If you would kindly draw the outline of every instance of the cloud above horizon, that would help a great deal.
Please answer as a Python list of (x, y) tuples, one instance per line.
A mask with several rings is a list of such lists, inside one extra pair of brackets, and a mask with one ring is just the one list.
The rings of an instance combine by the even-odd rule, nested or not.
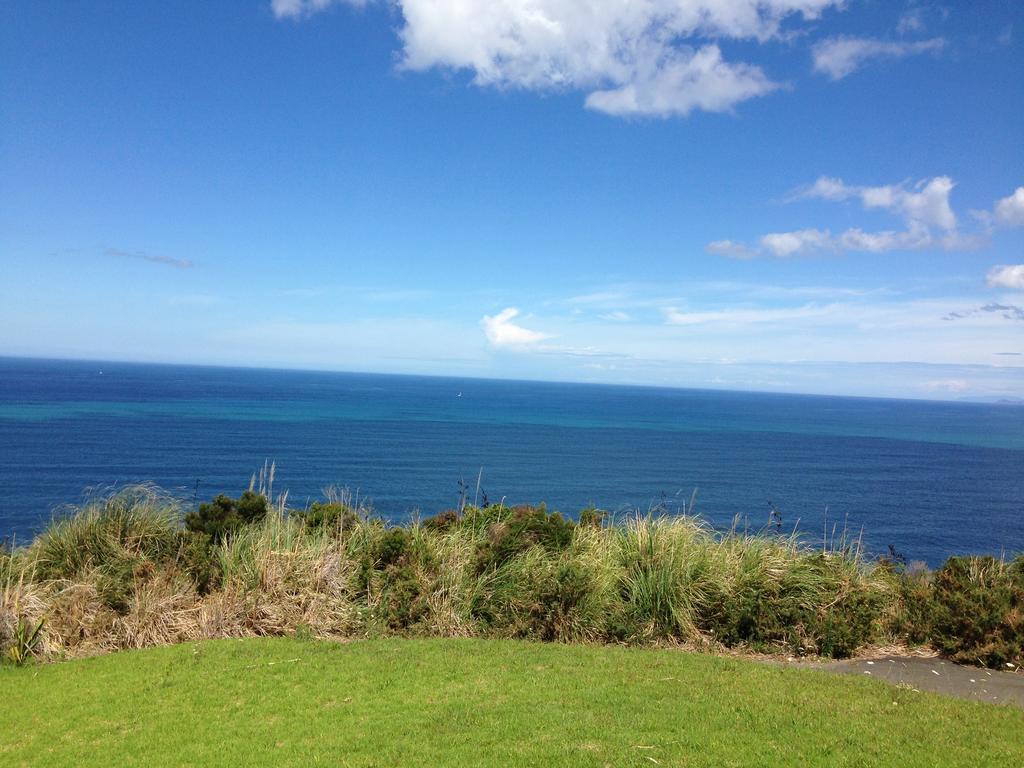
[(986, 226), (983, 233), (965, 233), (959, 230), (959, 220), (950, 203), (950, 197), (955, 185), (951, 177), (943, 176), (923, 179), (913, 184), (906, 182), (877, 186), (851, 185), (838, 178), (821, 176), (814, 183), (798, 189), (785, 198), (785, 202), (813, 199), (839, 203), (854, 200), (866, 211), (879, 210), (903, 219), (903, 230), (866, 231), (858, 227), (851, 227), (835, 236), (827, 229), (811, 227), (798, 230), (770, 233), (760, 236), (757, 248), (729, 239), (711, 241), (704, 247), (708, 253), (741, 259), (767, 255), (778, 258), (824, 253), (861, 252), (876, 253), (933, 249), (952, 251), (976, 249), (988, 244), (993, 222), (1009, 227), (1024, 226), (1024, 187), (1020, 187), (1011, 195), (996, 201), (993, 211), (971, 212)]
[[(873, 60), (903, 58), (908, 56), (941, 51), (947, 43), (943, 38), (934, 38), (927, 40), (913, 42), (901, 41), (888, 41), (872, 38), (839, 36), (820, 41), (812, 47), (813, 67), (815, 71), (826, 75), (833, 80), (843, 79)], [(908, 17), (901, 20), (901, 27), (905, 27), (905, 21)]]
[(161, 264), (181, 269), (188, 269), (194, 267), (194, 262), (188, 259), (178, 258), (162, 255), (149, 253), (141, 250), (135, 251), (131, 251), (115, 248), (107, 248), (102, 252), (106, 256), (139, 260), (157, 264)]
[(1005, 227), (1024, 227), (1024, 185), (1016, 189), (1012, 194), (997, 201), (994, 207), (993, 216), (995, 223)]
[(1015, 305), (1011, 305), (996, 303), (991, 303), (964, 311), (958, 311), (950, 312), (942, 318), (948, 321), (964, 319), (984, 313), (993, 314), (997, 314), (1004, 319), (1018, 321), (1024, 321), (1024, 308)]
[(540, 332), (527, 329), (512, 321), (521, 314), (516, 307), (509, 307), (493, 316), (486, 315), (479, 321), (486, 338), (491, 346), (498, 349), (525, 349), (551, 338), (550, 334)]
[(987, 274), (986, 278), (987, 284), (991, 287), (999, 287), (1020, 290), (1024, 290), (1024, 264), (1016, 264), (1014, 265), (999, 265), (992, 268)]
[[(586, 108), (616, 116), (685, 116), (696, 110), (726, 113), (742, 102), (782, 87), (754, 63), (726, 60), (720, 41), (750, 41), (762, 44), (787, 39), (792, 32), (783, 25), (816, 21), (827, 8), (843, 9), (844, 0), (648, 0), (642, 3), (590, 0), (534, 0), (530, 2), (492, 2), (488, 0), (394, 0), (405, 21), (398, 31), (403, 46), (400, 67), (419, 72), (436, 68), (471, 72), (475, 85), (541, 91), (584, 91)], [(367, 0), (272, 0), (271, 9), (278, 19), (304, 19), (337, 4), (365, 5)]]

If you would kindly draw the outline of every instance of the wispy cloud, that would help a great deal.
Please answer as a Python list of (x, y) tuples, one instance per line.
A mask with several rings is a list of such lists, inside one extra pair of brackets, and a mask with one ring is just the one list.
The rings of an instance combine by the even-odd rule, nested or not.
[(115, 248), (108, 248), (103, 251), (106, 256), (139, 260), (157, 264), (161, 264), (181, 269), (193, 268), (194, 264), (191, 260), (182, 258), (177, 258), (164, 255), (154, 254), (139, 250), (133, 251)]
[(808, 304), (803, 306), (776, 308), (746, 308), (742, 307), (708, 311), (683, 311), (673, 306), (662, 309), (666, 324), (683, 326), (698, 325), (735, 326), (774, 323), (812, 318), (824, 318), (837, 312), (837, 305), (822, 305)]
[(297, 19), (306, 18), (322, 11), (327, 10), (330, 6), (343, 3), (348, 5), (361, 6), (365, 5), (368, 0), (271, 0), (271, 9), (277, 19)]
[(914, 223), (949, 230), (956, 229), (957, 219), (950, 205), (950, 195), (956, 185), (950, 177), (942, 176), (920, 180), (911, 186), (906, 182), (878, 186), (848, 185), (842, 179), (821, 176), (811, 185), (792, 193), (788, 199), (815, 198), (831, 201), (859, 200), (865, 209), (882, 209), (902, 217), (910, 224)]
[(1024, 321), (1024, 308), (1014, 305), (1009, 305), (997, 303), (992, 303), (964, 311), (958, 311), (950, 312), (942, 318), (948, 321), (965, 319), (974, 316), (985, 314), (997, 314), (1004, 319), (1019, 321)]
[(813, 183), (795, 190), (784, 198), (787, 203), (812, 198), (831, 202), (858, 201), (865, 211), (880, 210), (902, 219), (905, 229), (873, 231), (853, 227), (834, 235), (827, 229), (815, 228), (769, 233), (760, 237), (756, 249), (732, 240), (716, 240), (706, 246), (707, 252), (738, 258), (751, 258), (764, 254), (780, 258), (830, 252), (863, 252), (876, 253), (933, 249), (950, 251), (973, 250), (988, 245), (994, 219), (1006, 226), (1017, 226), (1018, 217), (1024, 223), (1024, 188), (997, 202), (993, 213), (973, 212), (983, 225), (983, 232), (962, 232), (949, 198), (956, 185), (948, 176), (938, 176), (913, 183), (903, 182), (885, 185), (851, 185), (838, 178), (822, 176)]
[(924, 15), (924, 10), (919, 7), (907, 10), (901, 17), (896, 28), (897, 33), (902, 34), (923, 32), (925, 28)]
[(713, 241), (707, 244), (706, 248), (707, 252), (718, 255), (721, 255), (737, 259), (747, 259), (752, 258), (758, 255), (757, 250), (751, 248), (741, 243), (726, 239)]
[(847, 77), (870, 61), (880, 59), (895, 59), (923, 53), (940, 51), (946, 44), (944, 38), (934, 38), (917, 42), (889, 41), (872, 38), (839, 36), (821, 41), (813, 45), (812, 52), (814, 70), (837, 80)]
[(766, 234), (760, 238), (760, 245), (762, 249), (777, 257), (784, 258), (802, 254), (822, 251), (834, 246), (829, 230), (805, 229), (796, 231)]

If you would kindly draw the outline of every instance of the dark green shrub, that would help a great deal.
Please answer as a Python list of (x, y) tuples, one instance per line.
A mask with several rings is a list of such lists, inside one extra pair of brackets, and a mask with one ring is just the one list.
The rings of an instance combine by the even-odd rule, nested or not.
[(584, 526), (601, 527), (607, 518), (608, 513), (592, 505), (580, 511), (579, 518), (579, 525)]
[(932, 573), (920, 562), (894, 574), (894, 579), (897, 595), (896, 604), (888, 622), (887, 629), (894, 636), (904, 638), (912, 645), (926, 644), (931, 636), (933, 617), (933, 598)]
[(301, 520), (307, 529), (316, 530), (326, 530), (340, 535), (344, 535), (351, 531), (359, 522), (359, 516), (349, 505), (336, 502), (317, 502), (312, 503), (307, 509), (289, 511), (290, 515)]
[(568, 562), (559, 564), (548, 573), (539, 582), (521, 628), (526, 636), (545, 641), (566, 640), (572, 639), (571, 634), (574, 615), (589, 596), (594, 586), (592, 575), (576, 563)]
[(403, 528), (392, 528), (385, 532), (375, 548), (375, 567), (381, 571), (388, 567), (402, 562), (409, 548), (411, 537), (408, 531)]
[(404, 630), (410, 628), (423, 618), (427, 611), (426, 597), (423, 593), (414, 569), (408, 565), (390, 565), (384, 572), (384, 577), (381, 581), (381, 608), (384, 620), (388, 627), (393, 630)]
[(178, 533), (177, 567), (192, 580), (200, 594), (208, 594), (221, 586), (222, 575), (220, 562), (214, 551), (212, 537), (204, 532), (186, 530)]
[(423, 527), (433, 531), (444, 532), (457, 525), (460, 520), (458, 513), (453, 510), (446, 510), (423, 521), (422, 523)]
[(1010, 565), (989, 556), (980, 557), (952, 557), (934, 574), (931, 637), (933, 646), (943, 655), (957, 662), (999, 667), (1007, 663), (1024, 664), (1024, 558), (1019, 557)]
[(266, 498), (252, 491), (246, 491), (236, 500), (222, 494), (218, 495), (209, 503), (201, 503), (198, 511), (190, 512), (185, 516), (185, 523), (188, 530), (205, 533), (209, 535), (215, 543), (219, 543), (233, 531), (244, 525), (261, 521), (266, 515), (268, 510)]
[(809, 634), (820, 655), (835, 658), (848, 658), (859, 648), (871, 642), (876, 638), (885, 604), (885, 599), (879, 592), (864, 589), (855, 589), (834, 604), (818, 611), (814, 619), (808, 622)]
[(744, 644), (756, 649), (786, 648), (796, 653), (818, 653), (824, 656), (839, 658), (848, 657), (858, 648), (874, 640), (878, 633), (886, 600), (882, 591), (856, 581), (842, 571), (842, 562), (819, 553), (803, 556), (789, 563), (785, 572), (775, 579), (758, 572), (751, 573), (746, 581), (741, 581), (727, 594), (721, 596), (721, 602), (702, 622), (702, 629), (710, 630), (719, 641), (729, 646)]
[(421, 582), (420, 574), (425, 574), (428, 582), (439, 565), (429, 551), (417, 546), (418, 539), (407, 528), (392, 528), (385, 531), (361, 560), (357, 583), (375, 608), (377, 617), (388, 629), (399, 631), (410, 629), (428, 614), (427, 592)]
[(481, 573), (498, 567), (517, 554), (537, 545), (550, 552), (561, 552), (568, 548), (572, 540), (574, 523), (563, 518), (559, 512), (548, 513), (545, 504), (537, 506), (521, 506), (505, 511), (509, 513), (505, 519), (492, 525), (488, 533), (488, 538), (480, 547), (477, 554), (477, 572)]

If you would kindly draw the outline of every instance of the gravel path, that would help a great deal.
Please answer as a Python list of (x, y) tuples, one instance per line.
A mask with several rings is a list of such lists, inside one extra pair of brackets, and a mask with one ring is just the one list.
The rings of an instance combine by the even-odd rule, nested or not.
[(869, 676), (895, 684), (904, 684), (918, 690), (934, 692), (972, 700), (1003, 704), (1011, 704), (1024, 707), (1024, 670), (1017, 668), (1012, 671), (996, 671), (964, 666), (936, 658), (883, 656), (872, 659), (858, 659), (819, 663), (798, 663), (799, 666), (834, 673)]

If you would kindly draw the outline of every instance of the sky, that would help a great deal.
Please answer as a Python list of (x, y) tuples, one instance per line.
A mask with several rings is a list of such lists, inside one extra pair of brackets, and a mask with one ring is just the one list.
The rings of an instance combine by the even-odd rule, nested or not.
[(1024, 3), (1013, 0), (938, 3), (862, 0), (237, 0), (229, 2), (67, 2), (8, 0), (0, 4), (0, 355), (171, 362), (943, 399), (1024, 398)]

